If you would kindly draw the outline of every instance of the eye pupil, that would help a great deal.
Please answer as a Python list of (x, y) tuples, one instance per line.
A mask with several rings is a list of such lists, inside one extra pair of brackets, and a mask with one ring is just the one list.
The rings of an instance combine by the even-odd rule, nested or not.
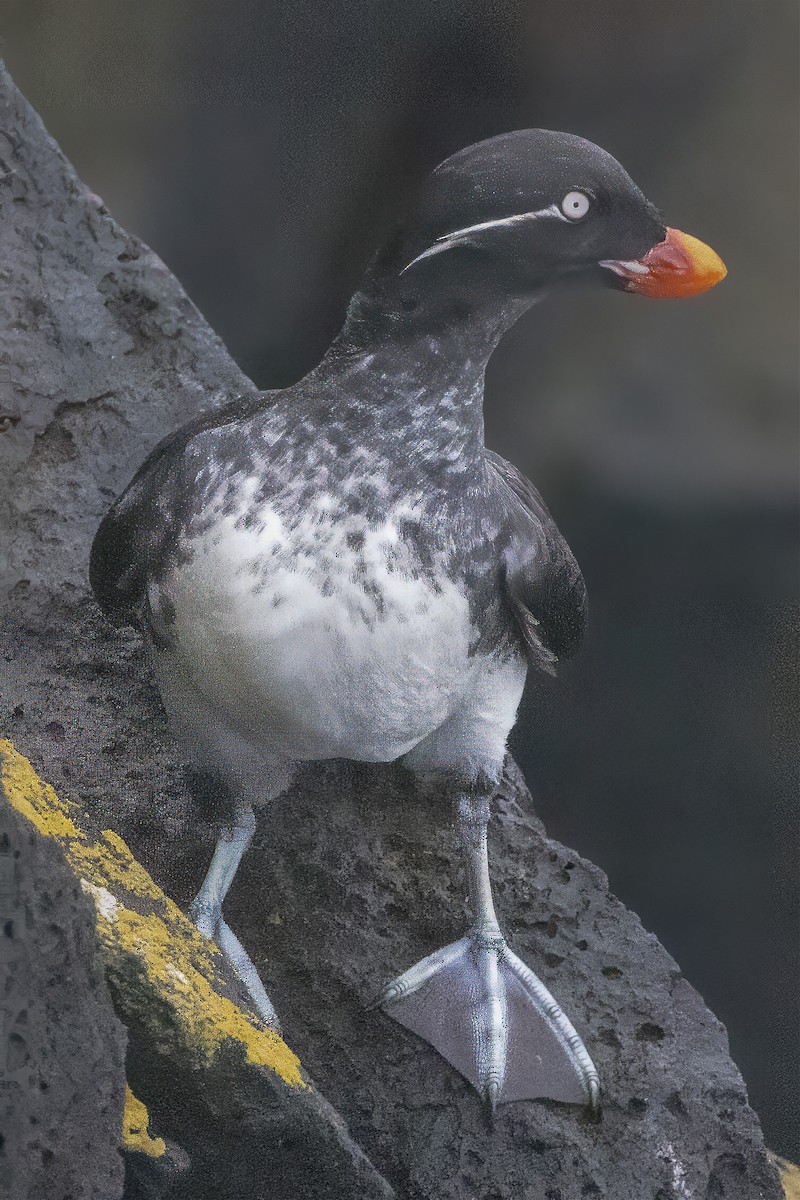
[(571, 219), (579, 220), (586, 216), (591, 206), (590, 198), (585, 193), (578, 191), (570, 191), (563, 199), (561, 205), (561, 211)]

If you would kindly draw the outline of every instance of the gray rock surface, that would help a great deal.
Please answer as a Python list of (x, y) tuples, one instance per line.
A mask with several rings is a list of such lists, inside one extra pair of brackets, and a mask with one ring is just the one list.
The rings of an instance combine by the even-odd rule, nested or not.
[[(577, 1110), (539, 1102), (504, 1106), (491, 1133), (474, 1093), (431, 1049), (364, 1003), (388, 977), (462, 931), (462, 873), (446, 813), (432, 797), (417, 796), (401, 771), (333, 764), (307, 769), (272, 813), (262, 813), (255, 845), (245, 861), (225, 911), (248, 947), (279, 1009), (287, 1039), (370, 1158), (404, 1200), (571, 1200), (592, 1195), (624, 1200), (778, 1200), (780, 1189), (721, 1027), (662, 947), (610, 893), (601, 871), (545, 837), (517, 769), (510, 763), (489, 835), (498, 908), (515, 951), (541, 975), (582, 1032), (602, 1075), (605, 1101), (602, 1119), (594, 1122)], [(55, 785), (120, 832), (160, 883), (184, 905), (202, 878), (214, 841), (212, 805), (188, 789), (135, 636), (103, 624), (85, 590), (88, 543), (104, 508), (152, 445), (172, 427), (249, 385), (155, 255), (120, 231), (76, 179), (53, 143), (5, 79), (0, 186), (11, 190), (0, 217), (5, 283), (2, 360), (10, 382), (1, 402), (16, 405), (0, 441), (0, 517), (8, 595), (0, 651), (0, 726)], [(167, 1104), (151, 1106), (159, 1133), (180, 1142), (192, 1096), (177, 1106), (173, 1089)], [(219, 1098), (219, 1122), (248, 1122), (246, 1105), (231, 1113)], [(228, 1188), (192, 1192), (239, 1199), (241, 1184)]]
[(123, 1163), (119, 1148), (125, 1092), (125, 1029), (115, 1018), (94, 935), (94, 908), (67, 867), (59, 847), (46, 841), (4, 803), (0, 783), (0, 1199), (5, 1200), (119, 1200), (123, 1192)]

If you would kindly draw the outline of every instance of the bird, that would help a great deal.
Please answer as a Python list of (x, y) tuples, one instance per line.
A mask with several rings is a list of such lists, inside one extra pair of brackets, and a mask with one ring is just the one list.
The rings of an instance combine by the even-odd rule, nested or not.
[(488, 861), (487, 824), (527, 674), (548, 673), (578, 649), (586, 629), (587, 591), (579, 567), (536, 488), (515, 467), (485, 446), (483, 409), (485, 365), (507, 329), (553, 288), (583, 281), (653, 298), (686, 297), (709, 289), (727, 274), (720, 257), (701, 241), (670, 227), (613, 155), (575, 134), (529, 128), (502, 134), (461, 149), (435, 168), (369, 264), (340, 330), (317, 367), (291, 387), (244, 396), (183, 426), (157, 445), (101, 522), (90, 553), (90, 582), (106, 615), (141, 630), (165, 708), (188, 760), (215, 778), (231, 800), (207, 874), (189, 910), (198, 929), (220, 947), (264, 1025), (279, 1028), (276, 1012), (251, 958), (223, 917), (223, 903), (255, 830), (255, 815), (288, 790), (296, 764), (331, 759), (401, 764), (452, 808), (463, 858), (471, 922), (461, 938), (401, 972), (377, 994), (377, 1006), (427, 1041), (475, 1087), (491, 1115), (500, 1103), (541, 1097), (596, 1108), (601, 1100), (599, 1076), (583, 1040), (546, 987), (508, 945), (494, 909)]

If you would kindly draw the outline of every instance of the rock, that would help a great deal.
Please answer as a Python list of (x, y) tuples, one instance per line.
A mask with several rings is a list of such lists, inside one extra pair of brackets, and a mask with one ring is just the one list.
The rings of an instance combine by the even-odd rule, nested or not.
[[(404, 1200), (563, 1200), (593, 1196), (632, 1200), (777, 1200), (780, 1186), (721, 1027), (663, 948), (611, 894), (602, 872), (545, 836), (515, 765), (510, 761), (490, 832), (497, 905), (514, 949), (540, 974), (575, 1022), (600, 1069), (605, 1094), (602, 1120), (594, 1122), (579, 1110), (540, 1102), (502, 1106), (494, 1131), (488, 1131), (476, 1095), (436, 1053), (365, 1002), (387, 978), (461, 931), (464, 919), (462, 873), (446, 811), (414, 789), (399, 769), (324, 763), (301, 771), (291, 793), (259, 819), (258, 833), (225, 908), (228, 919), (252, 954), (277, 1005), (286, 1037), (382, 1176)], [(214, 815), (188, 787), (135, 636), (104, 624), (87, 594), (85, 576), (90, 538), (104, 508), (159, 437), (204, 408), (251, 388), (160, 262), (118, 228), (84, 189), (6, 78), (3, 87), (5, 124), (14, 134), (2, 153), (17, 203), (0, 225), (13, 318), (7, 353), (19, 419), (0, 439), (5, 464), (0, 497), (9, 599), (3, 624), (0, 724), (62, 795), (77, 800), (87, 817), (117, 831), (166, 891), (185, 907), (204, 874), (214, 842)], [(247, 1156), (246, 1130), (285, 1120), (281, 1098), (268, 1102), (244, 1083), (241, 1053), (219, 1050), (226, 1086), (209, 1101), (157, 1048), (128, 1005), (132, 1086), (148, 1105), (155, 1132), (203, 1165), (190, 1192), (186, 1174), (141, 1185), (196, 1199), (261, 1194), (271, 1156)], [(323, 1180), (329, 1145), (301, 1122), (286, 1153), (308, 1162), (304, 1187)], [(305, 1196), (286, 1175), (276, 1197)], [(118, 1005), (132, 981), (114, 981)], [(236, 1149), (219, 1155), (229, 1137)]]
[[(62, 878), (72, 869), (71, 892), (78, 887), (94, 901), (94, 926), (84, 939), (93, 957), (97, 945), (116, 1009), (129, 1033), (127, 1073), (137, 1092), (126, 1089), (124, 1115), (118, 1102), (111, 1122), (99, 1124), (100, 1148), (108, 1153), (124, 1142), (132, 1156), (125, 1196), (169, 1195), (191, 1197), (228, 1195), (267, 1200), (276, 1195), (321, 1200), (358, 1196), (384, 1200), (393, 1193), (349, 1137), (342, 1121), (315, 1090), (296, 1057), (277, 1033), (261, 1028), (253, 1015), (235, 1005), (238, 983), (219, 952), (160, 890), (114, 831), (97, 829), (74, 804), (59, 798), (9, 742), (0, 740), (0, 789), (5, 801), (3, 812), (27, 824), (26, 836), (39, 833), (34, 845), (54, 841), (63, 849)], [(73, 1173), (92, 1143), (75, 1146), (74, 1139), (92, 1128), (65, 1112), (63, 1126), (69, 1135)], [(145, 1096), (170, 1136), (179, 1135), (179, 1145), (151, 1134)], [(84, 1061), (107, 1071), (102, 1042), (88, 1054), (75, 1038)], [(20, 946), (27, 949), (30, 968), (47, 962), (24, 932)], [(84, 992), (95, 986), (111, 1012), (103, 977), (97, 967)], [(35, 876), (27, 885), (47, 912), (47, 888), (37, 889)], [(36, 1138), (46, 1162), (50, 1157), (50, 1128)], [(67, 1021), (54, 1037), (72, 1039), (74, 1021)], [(55, 941), (57, 927), (50, 917), (45, 936)], [(67, 1012), (84, 998), (78, 993), (65, 1006)], [(45, 1058), (39, 1030), (32, 1040)], [(33, 1191), (31, 1195), (58, 1195), (57, 1189)]]
[(93, 906), (64, 862), (63, 855), (0, 799), (0, 1146), (0, 1196), (5, 1200), (40, 1200), (70, 1196), (75, 1200), (119, 1200), (123, 1192), (123, 1164), (119, 1148), (125, 1090), (125, 1030), (114, 1014), (95, 939)]
[(122, 479), (131, 477), (143, 455), (166, 431), (203, 409), (252, 388), (157, 255), (111, 220), (101, 199), (87, 190), (0, 65), (0, 284), (0, 482), (0, 594), (17, 584), (27, 591), (38, 586), (72, 596), (85, 593), (86, 546)]

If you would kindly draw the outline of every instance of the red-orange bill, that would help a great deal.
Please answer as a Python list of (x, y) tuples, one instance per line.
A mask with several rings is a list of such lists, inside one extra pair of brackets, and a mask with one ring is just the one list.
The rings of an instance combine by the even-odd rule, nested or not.
[(655, 298), (674, 298), (690, 296), (710, 289), (725, 277), (727, 270), (719, 256), (708, 246), (692, 236), (668, 227), (665, 239), (650, 250), (642, 259), (632, 261), (604, 260), (600, 265), (614, 271), (623, 281), (624, 290)]

